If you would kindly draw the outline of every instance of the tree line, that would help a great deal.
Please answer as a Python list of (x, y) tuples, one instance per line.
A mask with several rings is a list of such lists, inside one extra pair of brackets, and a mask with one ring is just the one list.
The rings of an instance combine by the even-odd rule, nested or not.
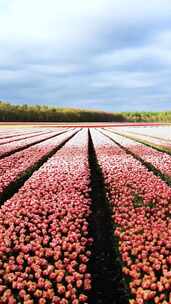
[(171, 111), (164, 111), (160, 112), (124, 112), (123, 114), (126, 120), (130, 122), (160, 122), (171, 123)]
[(65, 108), (49, 107), (45, 105), (26, 105), (28, 104), (20, 105), (13, 105), (7, 102), (0, 101), (0, 121), (3, 122), (7, 121), (16, 122), (20, 122), (24, 121), (29, 122), (171, 122), (171, 111), (161, 112), (127, 112), (117, 113), (101, 111), (97, 111), (76, 109)]

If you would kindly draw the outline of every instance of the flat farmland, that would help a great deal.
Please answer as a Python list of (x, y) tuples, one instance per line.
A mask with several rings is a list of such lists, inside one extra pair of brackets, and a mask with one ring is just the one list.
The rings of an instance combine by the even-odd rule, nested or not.
[(28, 123), (0, 123), (0, 287), (0, 303), (18, 304), (50, 303), (57, 304), (154, 304), (171, 304), (171, 128), (170, 124), (116, 123), (74, 123), (70, 124)]
[(37, 128), (42, 127), (40, 128), (66, 127), (79, 127), (81, 124), (81, 127), (116, 127), (123, 126), (127, 127), (136, 126), (160, 126), (164, 125), (167, 126), (171, 125), (170, 123), (160, 123), (156, 122), (151, 123), (141, 122), (134, 123), (128, 122), (123, 123), (115, 122), (107, 122), (109, 123), (103, 122), (94, 122), (96, 123), (90, 122), (85, 122), (81, 123), (75, 122), (76, 123), (72, 122), (71, 123), (67, 122), (60, 123), (54, 122), (55, 123), (49, 122), (51, 123), (47, 122), (0, 122), (0, 129), (3, 128), (7, 129), (10, 128), (15, 128), (13, 129), (20, 128)]

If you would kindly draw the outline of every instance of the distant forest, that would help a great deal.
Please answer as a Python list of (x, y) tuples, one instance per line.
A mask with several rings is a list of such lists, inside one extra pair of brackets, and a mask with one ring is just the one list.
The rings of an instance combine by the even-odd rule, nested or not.
[(171, 122), (171, 111), (159, 112), (126, 112), (118, 113), (99, 111), (86, 110), (65, 108), (49, 107), (44, 105), (26, 105), (28, 104), (20, 105), (13, 105), (7, 102), (0, 101), (0, 121), (6, 121), (17, 122), (21, 121), (32, 122)]

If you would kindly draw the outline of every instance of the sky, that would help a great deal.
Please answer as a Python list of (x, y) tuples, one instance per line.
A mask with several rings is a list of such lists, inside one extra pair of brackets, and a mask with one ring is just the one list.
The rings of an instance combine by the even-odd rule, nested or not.
[(46, 104), (52, 106), (76, 107), (109, 111), (140, 111), (145, 110), (150, 111), (171, 110), (171, 0), (165, 0), (39, 0), (0, 0), (0, 100), (8, 101), (14, 104)]

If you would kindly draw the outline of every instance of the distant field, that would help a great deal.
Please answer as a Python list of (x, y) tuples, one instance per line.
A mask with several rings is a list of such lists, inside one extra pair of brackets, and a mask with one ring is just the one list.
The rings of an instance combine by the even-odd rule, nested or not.
[(64, 123), (55, 123), (43, 122), (45, 123), (39, 122), (0, 122), (0, 127), (3, 128), (8, 128), (9, 126), (12, 128), (16, 128), (14, 127), (21, 128), (25, 127), (27, 128), (38, 127), (42, 128), (54, 127), (78, 127), (105, 127), (105, 126), (109, 127), (130, 126), (154, 126), (167, 125), (171, 125), (171, 123), (154, 123), (156, 122), (151, 123), (147, 122), (148, 123), (140, 122), (134, 123), (130, 122), (120, 123), (112, 122), (114, 123), (108, 122), (98, 122), (100, 123), (94, 122), (74, 123), (62, 122)]

